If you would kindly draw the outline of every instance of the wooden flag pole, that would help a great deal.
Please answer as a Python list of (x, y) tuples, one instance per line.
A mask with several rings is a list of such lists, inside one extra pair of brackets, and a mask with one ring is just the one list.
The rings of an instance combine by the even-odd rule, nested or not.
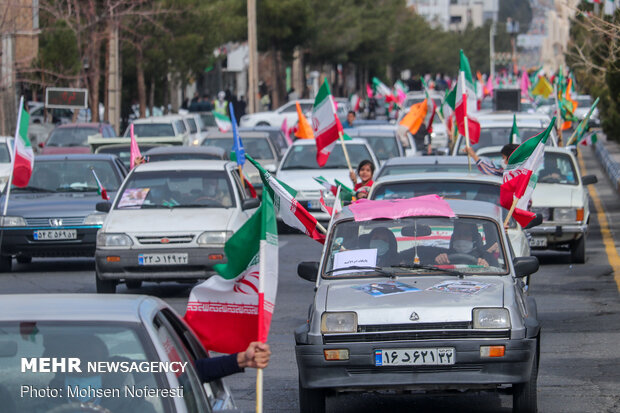
[(342, 145), (343, 150), (348, 167), (351, 173), (352, 171), (353, 173), (353, 169), (352, 167), (347, 149), (344, 141), (343, 132), (341, 131), (339, 131), (339, 138)]
[(510, 209), (504, 222), (504, 227), (506, 228), (511, 217), (515, 209), (518, 202), (518, 198), (514, 198), (513, 201), (512, 205)]
[(558, 96), (557, 83), (554, 82), (554, 95), (556, 106), (556, 111), (557, 115), (556, 122), (556, 127), (558, 135), (558, 146), (563, 146), (562, 143), (562, 122), (561, 117), (562, 119), (561, 112), (559, 106), (559, 100)]
[(256, 413), (262, 413), (263, 411), (263, 369), (259, 368), (257, 369), (256, 388)]
[(465, 115), (464, 120), (465, 134), (467, 151), (468, 163), (469, 172), (471, 173), (472, 172), (471, 163), (471, 158), (469, 153), (470, 145), (469, 133), (468, 122), (468, 117), (466, 116)]
[(325, 227), (317, 221), (317, 225), (316, 223), (318, 229), (325, 234), (327, 234), (327, 231)]

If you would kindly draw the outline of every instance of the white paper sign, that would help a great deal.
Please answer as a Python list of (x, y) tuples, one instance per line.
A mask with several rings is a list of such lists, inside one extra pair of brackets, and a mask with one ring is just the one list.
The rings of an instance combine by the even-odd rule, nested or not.
[[(333, 269), (344, 269), (352, 267), (375, 267), (377, 258), (377, 249), (373, 248), (374, 249), (361, 249), (338, 252), (334, 255), (334, 260)], [(338, 271), (333, 274), (338, 275), (348, 272), (349, 271)], [(358, 271), (373, 271), (371, 270), (355, 270)]]

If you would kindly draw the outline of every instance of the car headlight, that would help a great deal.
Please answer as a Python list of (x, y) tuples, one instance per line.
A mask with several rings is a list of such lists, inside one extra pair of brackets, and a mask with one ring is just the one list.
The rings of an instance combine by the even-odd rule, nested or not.
[(3, 176), (5, 177), (0, 177), (0, 190), (4, 188), (4, 187), (8, 181), (8, 176)]
[(99, 231), (97, 235), (97, 245), (100, 246), (128, 247), (134, 244), (129, 236), (125, 234), (119, 233), (107, 233)]
[(322, 314), (321, 321), (321, 331), (323, 334), (328, 333), (338, 333), (357, 332), (357, 314), (354, 312), (327, 312)]
[(232, 231), (205, 231), (197, 238), (197, 243), (202, 246), (222, 246), (232, 235)]
[(26, 226), (26, 222), (25, 221), (22, 217), (16, 216), (3, 216), (5, 217), (0, 217), (0, 226), (5, 227), (11, 227)]
[(531, 212), (533, 212), (542, 216), (543, 217), (543, 221), (547, 221), (551, 220), (551, 208), (536, 207), (532, 207), (534, 208), (531, 208)]
[(477, 308), (473, 310), (473, 325), (474, 329), (503, 329), (511, 327), (510, 319), (508, 310), (504, 308)]
[(574, 208), (555, 208), (553, 215), (553, 220), (560, 222), (569, 222), (576, 221), (577, 217), (577, 210)]
[(84, 221), (84, 225), (103, 225), (103, 223), (107, 215), (107, 214), (98, 213), (94, 213), (87, 216)]
[(200, 142), (199, 143), (199, 139), (195, 139), (192, 141), (192, 145), (194, 146), (198, 146)]

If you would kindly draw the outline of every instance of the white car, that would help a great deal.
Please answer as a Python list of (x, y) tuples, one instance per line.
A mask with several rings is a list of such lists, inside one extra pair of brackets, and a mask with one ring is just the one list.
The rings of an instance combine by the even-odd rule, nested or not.
[[(369, 199), (373, 200), (410, 198), (424, 195), (437, 194), (447, 199), (458, 199), (482, 201), (499, 205), (501, 178), (496, 176), (482, 175), (478, 173), (446, 172), (437, 172), (432, 174), (422, 173), (405, 174), (381, 177), (375, 183), (369, 195)], [(515, 257), (530, 256), (530, 248), (528, 239), (525, 232), (517, 222), (512, 219), (509, 222), (508, 235)], [(503, 210), (504, 214), (508, 211)]]
[(189, 133), (188, 140), (188, 144), (192, 146), (198, 146), (202, 141), (207, 134), (203, 131), (204, 125), (200, 114), (196, 113), (189, 113), (183, 116)]
[[(478, 143), (471, 145), (476, 151), (482, 148), (490, 146), (502, 146), (510, 142), (510, 135), (513, 123), (513, 113), (492, 113), (480, 115), (476, 119), (480, 122), (481, 130), (481, 135)], [(517, 113), (517, 125), (522, 142), (528, 139), (542, 132), (549, 124), (551, 120), (546, 114), (536, 113), (532, 114), (526, 113)], [(459, 135), (452, 150), (452, 156), (465, 155), (466, 142), (464, 136)], [(547, 142), (547, 146), (557, 146), (557, 140), (555, 130), (553, 130), (550, 137)], [(518, 144), (521, 142), (514, 142)]]
[[(164, 115), (166, 116), (161, 116), (137, 119), (132, 122), (134, 126), (134, 133), (136, 137), (181, 137), (184, 144), (188, 145), (190, 140), (190, 134), (186, 123), (182, 115)], [(130, 137), (130, 126), (128, 126), (123, 137)]]
[[(319, 167), (316, 160), (316, 144), (314, 140), (297, 140), (287, 151), (282, 160), (276, 174), (278, 179), (297, 191), (296, 199), (319, 220), (326, 221), (330, 218), (328, 214), (322, 211), (319, 202), (321, 189), (325, 192), (326, 204), (331, 205), (334, 200), (334, 196), (315, 180), (314, 177), (322, 176), (332, 184), (335, 184), (335, 178), (343, 184), (353, 189), (346, 160), (343, 152), (341, 143), (337, 142), (333, 148), (325, 167)], [(345, 142), (352, 166), (355, 170), (360, 162), (367, 159), (372, 161), (378, 170), (379, 163), (366, 140), (362, 139), (352, 139)]]
[(106, 202), (96, 205), (99, 211), (110, 211), (97, 236), (96, 259), (96, 277), (97, 293), (114, 293), (119, 281), (124, 280), (128, 288), (140, 288), (142, 281), (193, 280), (208, 278), (212, 273), (213, 265), (225, 262), (224, 245), (231, 235), (243, 225), (259, 205), (259, 199), (250, 197), (243, 188), (236, 167), (236, 163), (216, 160), (189, 160), (147, 163), (134, 168), (126, 178), (112, 204)]
[(14, 142), (14, 138), (6, 136), (0, 136), (0, 192), (3, 191), (5, 186), (8, 181), (10, 173), (11, 167), (12, 157)]
[[(588, 197), (586, 186), (597, 182), (597, 177), (593, 175), (582, 176), (575, 157), (569, 148), (556, 148), (546, 147), (543, 167), (538, 172), (538, 181), (533, 193), (531, 210), (543, 216), (543, 223), (526, 231), (531, 235), (530, 246), (534, 249), (547, 249), (570, 250), (572, 261), (576, 263), (585, 263), (586, 239), (590, 217)], [(501, 156), (499, 152), (500, 148), (486, 148), (478, 151), (478, 156), (485, 156), (496, 161)]]
[(272, 111), (260, 112), (252, 114), (247, 114), (241, 117), (240, 122), (240, 127), (267, 126), (275, 126), (280, 127), (285, 119), (287, 120), (287, 124), (290, 127), (296, 124), (298, 120), (298, 116), (296, 106), (296, 102), (299, 102), (302, 112), (307, 116), (311, 114), (314, 100), (310, 99), (301, 99), (296, 101), (291, 101)]
[[(587, 95), (578, 95), (572, 97), (578, 104), (577, 108), (574, 112), (575, 116), (580, 120), (584, 119), (588, 112), (593, 102), (591, 96)], [(589, 121), (590, 124), (594, 126), (600, 126), (599, 112), (597, 107), (593, 111)], [(576, 124), (572, 126), (576, 127)]]

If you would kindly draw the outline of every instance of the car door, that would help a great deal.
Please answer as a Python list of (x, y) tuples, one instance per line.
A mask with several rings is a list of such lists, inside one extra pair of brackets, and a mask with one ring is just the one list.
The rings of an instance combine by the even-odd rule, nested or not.
[(255, 208), (244, 210), (242, 206), (245, 200), (252, 198), (251, 192), (247, 183), (242, 184), (238, 169), (231, 169), (230, 172), (233, 181), (233, 185), (235, 188), (235, 192), (239, 194), (240, 203), (239, 204), (239, 208), (240, 208), (245, 220), (249, 219), (256, 209)]

